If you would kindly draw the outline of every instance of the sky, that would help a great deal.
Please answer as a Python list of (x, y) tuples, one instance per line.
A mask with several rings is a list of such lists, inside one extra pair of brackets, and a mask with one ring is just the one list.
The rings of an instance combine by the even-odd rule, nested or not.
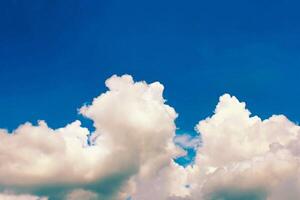
[[(109, 125), (123, 125), (117, 116), (108, 113), (133, 114), (124, 108), (114, 108), (98, 95), (108, 92), (107, 98), (117, 102), (112, 95), (118, 90), (123, 90), (119, 83), (129, 88), (135, 88), (138, 82), (145, 81), (142, 92), (138, 89), (132, 89), (132, 93), (153, 95), (149, 101), (157, 101), (164, 111), (161, 121), (166, 120), (166, 136), (159, 138), (167, 144), (174, 124), (178, 136), (174, 139), (175, 144), (188, 152), (188, 156), (176, 160), (180, 166), (202, 163), (198, 159), (200, 141), (227, 141), (217, 134), (223, 132), (231, 136), (232, 131), (228, 133), (226, 124), (216, 122), (220, 118), (233, 115), (234, 120), (240, 114), (245, 119), (237, 129), (244, 130), (246, 135), (256, 131), (245, 129), (246, 124), (252, 127), (255, 120), (247, 115), (247, 109), (258, 118), (298, 129), (300, 109), (297, 109), (300, 101), (299, 75), (300, 71), (300, 15), (299, 10), (300, 2), (291, 0), (257, 1), (243, 1), (239, 0), (225, 1), (216, 0), (208, 1), (128, 1), (32, 0), (28, 1), (8, 0), (0, 2), (0, 95), (0, 127), (11, 133), (25, 132), (33, 127), (17, 129), (20, 125), (29, 122), (44, 132), (65, 132), (75, 129), (82, 135), (102, 135), (106, 131), (118, 136), (118, 132)], [(136, 117), (140, 113), (146, 120), (139, 123), (149, 123), (149, 130), (159, 117), (145, 114), (133, 105), (136, 99), (138, 105), (148, 105), (150, 109), (153, 104), (144, 102), (129, 92), (119, 95), (125, 99), (123, 104), (137, 110)], [(209, 191), (217, 187), (218, 191), (207, 199), (218, 199), (220, 195), (227, 200), (239, 199), (240, 191), (220, 189), (213, 179), (204, 191)], [(141, 158), (143, 165), (134, 165), (129, 168), (121, 168), (127, 172), (113, 178), (122, 180), (119, 185), (136, 173), (135, 169), (153, 168), (147, 156)], [(227, 165), (227, 162), (216, 161), (222, 147), (215, 150), (204, 148), (206, 165), (215, 168)], [(249, 162), (259, 155), (264, 155), (268, 150), (255, 151), (250, 148), (242, 151), (244, 156), (236, 155), (226, 161)], [(275, 191), (272, 195), (280, 190), (261, 182), (268, 190), (253, 188), (245, 191), (251, 200), (264, 198), (267, 190)], [(287, 128), (272, 126), (265, 122), (255, 122), (264, 130), (270, 128), (274, 132), (294, 132)], [(107, 136), (110, 142), (126, 149), (128, 144), (119, 138)], [(48, 195), (45, 188), (37, 190), (28, 190), (25, 195)], [(280, 145), (290, 149), (295, 138), (281, 140)], [(152, 94), (152, 90), (161, 93), (160, 86), (150, 84), (157, 81), (164, 86), (163, 97)], [(142, 174), (136, 181), (141, 186), (141, 190), (151, 183), (142, 181)], [(206, 135), (201, 139), (197, 132), (217, 135), (215, 140)], [(102, 174), (113, 173), (102, 170), (93, 183), (98, 181), (98, 177), (110, 179)], [(262, 139), (267, 146), (275, 143), (266, 137)], [(137, 192), (135, 199), (145, 199), (143, 192)], [(235, 116), (223, 104), (239, 111)], [(84, 193), (97, 190), (92, 183)], [(70, 173), (70, 182), (76, 182), (79, 178)], [(149, 136), (144, 126), (135, 128)], [(107, 147), (114, 156), (118, 151), (112, 147)], [(102, 162), (108, 163), (106, 156), (101, 154)], [(164, 116), (164, 112), (171, 113), (171, 120)], [(260, 145), (258, 141), (251, 141), (244, 146), (251, 144)], [(165, 106), (173, 107), (178, 117)], [(240, 102), (246, 102), (246, 108), (240, 108)], [(196, 199), (201, 197), (197, 192), (192, 192)], [(152, 156), (158, 153), (154, 151), (146, 150)], [(171, 150), (162, 156), (176, 154)], [(174, 196), (187, 196), (186, 191)], [(43, 120), (48, 124), (45, 128), (39, 120)], [(95, 145), (103, 144), (94, 138)], [(210, 116), (206, 124), (200, 122)], [(132, 136), (132, 144), (139, 140)], [(234, 138), (229, 144), (238, 144)], [(111, 121), (103, 119), (107, 114)], [(132, 130), (124, 124), (124, 130)], [(112, 84), (107, 84), (106, 80), (111, 80)], [(167, 100), (162, 106), (162, 98)], [(134, 162), (130, 157), (126, 162)], [(71, 165), (78, 162), (72, 159)], [(272, 119), (273, 114), (280, 117)], [(86, 131), (79, 127), (88, 127)], [(143, 146), (136, 149), (148, 149)], [(69, 129), (67, 124), (73, 124)], [(214, 127), (220, 128), (217, 132)], [(162, 200), (166, 197), (157, 197)], [(120, 167), (118, 163), (113, 165)]]
[(174, 106), (179, 114), (178, 125), (183, 130), (192, 131), (199, 117), (208, 117), (221, 94), (228, 93), (238, 96), (242, 100), (247, 100), (252, 112), (266, 118), (274, 113), (287, 115), (294, 121), (299, 121), (300, 111), (296, 107), (300, 99), (298, 83), (299, 63), (300, 28), (298, 24), (300, 17), (297, 1), (225, 1), (153, 1), (149, 2), (133, 1), (25, 1), (11, 0), (1, 2), (0, 30), (0, 90), (1, 94), (0, 109), (5, 114), (0, 117), (1, 127), (11, 129), (26, 121), (34, 122), (39, 119), (45, 119), (52, 127), (58, 127), (78, 117), (76, 111), (84, 102), (88, 102), (96, 95), (105, 90), (104, 80), (114, 74), (131, 74), (136, 80), (159, 81), (166, 85), (165, 96), (170, 105)]

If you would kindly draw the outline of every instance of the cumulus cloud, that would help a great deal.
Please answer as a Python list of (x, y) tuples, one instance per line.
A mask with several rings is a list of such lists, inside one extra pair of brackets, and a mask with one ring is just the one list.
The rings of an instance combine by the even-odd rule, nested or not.
[(146, 178), (136, 180), (136, 189), (132, 195), (132, 199), (141, 199), (146, 200), (159, 199), (166, 200), (180, 198), (184, 198), (189, 196), (189, 188), (187, 184), (188, 180), (189, 170), (177, 164), (173, 161), (171, 164), (161, 169), (155, 174), (153, 176)]
[[(169, 200), (215, 200), (219, 199), (228, 200), (238, 199), (265, 200), (275, 200), (284, 199), (295, 200), (300, 198), (300, 158), (300, 127), (282, 115), (275, 115), (263, 120), (257, 116), (252, 116), (245, 103), (239, 101), (236, 97), (226, 94), (221, 97), (212, 116), (200, 121), (195, 127), (199, 135), (193, 136), (187, 134), (175, 135), (176, 126), (175, 121), (177, 114), (171, 106), (167, 105), (163, 95), (164, 86), (158, 83), (135, 82), (130, 75), (114, 76), (106, 80), (107, 91), (94, 98), (90, 104), (82, 106), (79, 110), (80, 114), (92, 120), (96, 131), (91, 132), (77, 120), (61, 128), (53, 129), (44, 121), (39, 121), (37, 125), (26, 123), (21, 125), (11, 133), (4, 129), (0, 129), (0, 193), (0, 199), (32, 200), (39, 199), (52, 199), (75, 200), (79, 199), (102, 200), (124, 200), (130, 197), (134, 200), (146, 200), (150, 199)], [(185, 167), (177, 164), (173, 159), (184, 155), (187, 148), (198, 152), (194, 163)], [(14, 191), (9, 194), (5, 191)]]
[[(164, 87), (159, 83), (134, 82), (130, 75), (119, 76), (113, 76), (106, 81), (108, 91), (95, 98), (92, 103), (81, 108), (80, 113), (94, 121), (95, 132), (91, 133), (77, 121), (58, 129), (53, 129), (47, 126), (46, 122), (41, 121), (35, 126), (29, 123), (23, 124), (11, 133), (4, 130), (0, 130), (0, 185), (4, 188), (12, 188), (16, 190), (22, 190), (49, 195), (56, 195), (55, 198), (62, 198), (60, 190), (68, 191), (73, 188), (84, 188), (99, 195), (99, 199), (111, 199), (124, 198), (131, 189), (129, 181), (149, 177), (161, 169), (170, 165), (174, 156), (182, 153), (172, 142), (176, 127), (174, 121), (177, 115), (174, 109), (166, 104), (162, 95)], [(74, 190), (67, 198), (73, 198)]]
[(275, 115), (267, 119), (263, 120), (256, 116), (251, 116), (250, 111), (245, 108), (245, 103), (237, 101), (236, 97), (225, 94), (220, 99), (213, 116), (201, 121), (197, 124), (196, 129), (202, 134), (203, 146), (198, 150), (197, 161), (197, 165), (202, 168), (197, 180), (193, 183), (199, 186), (191, 193), (191, 198), (216, 199), (220, 198), (227, 199), (267, 199), (269, 200), (278, 199), (276, 194), (280, 188), (284, 188), (287, 185), (294, 185), (294, 190), (281, 193), (281, 199), (290, 199), (289, 196), (293, 195), (298, 197), (293, 199), (299, 199), (299, 164), (298, 144), (300, 133), (300, 127), (290, 121), (284, 115)]

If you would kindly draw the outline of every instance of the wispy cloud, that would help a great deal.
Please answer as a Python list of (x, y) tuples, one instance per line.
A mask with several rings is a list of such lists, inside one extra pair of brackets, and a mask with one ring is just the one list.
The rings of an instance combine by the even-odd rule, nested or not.
[(185, 133), (187, 134), (184, 134), (176, 135), (174, 139), (174, 143), (179, 146), (185, 149), (189, 149), (189, 148), (193, 149), (197, 149), (200, 145), (201, 144), (200, 140), (200, 136), (190, 136), (192, 135)]

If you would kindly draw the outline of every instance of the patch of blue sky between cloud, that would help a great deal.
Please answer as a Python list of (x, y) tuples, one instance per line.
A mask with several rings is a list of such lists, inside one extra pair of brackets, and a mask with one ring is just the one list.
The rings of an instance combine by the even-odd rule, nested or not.
[(178, 130), (176, 133), (176, 135), (173, 140), (176, 145), (180, 147), (186, 151), (186, 154), (183, 156), (179, 157), (173, 160), (176, 162), (176, 163), (185, 167), (189, 165), (195, 164), (194, 163), (198, 147), (201, 146), (201, 139), (200, 134), (194, 131), (186, 131)]

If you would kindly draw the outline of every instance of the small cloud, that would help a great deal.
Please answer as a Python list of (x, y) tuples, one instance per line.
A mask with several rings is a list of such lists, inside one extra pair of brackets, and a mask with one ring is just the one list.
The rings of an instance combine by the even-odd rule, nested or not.
[(97, 193), (92, 192), (87, 190), (81, 189), (78, 189), (74, 190), (67, 195), (66, 200), (84, 200), (82, 199), (87, 200), (97, 200), (99, 198), (97, 194)]
[(181, 135), (176, 135), (174, 139), (174, 143), (179, 146), (185, 149), (196, 149), (200, 146), (201, 142), (200, 141), (200, 137), (198, 136), (192, 136), (188, 134), (179, 134)]
[(35, 195), (25, 194), (21, 194), (5, 193), (0, 193), (0, 199), (3, 200), (48, 200), (48, 198), (47, 197), (33, 196)]

